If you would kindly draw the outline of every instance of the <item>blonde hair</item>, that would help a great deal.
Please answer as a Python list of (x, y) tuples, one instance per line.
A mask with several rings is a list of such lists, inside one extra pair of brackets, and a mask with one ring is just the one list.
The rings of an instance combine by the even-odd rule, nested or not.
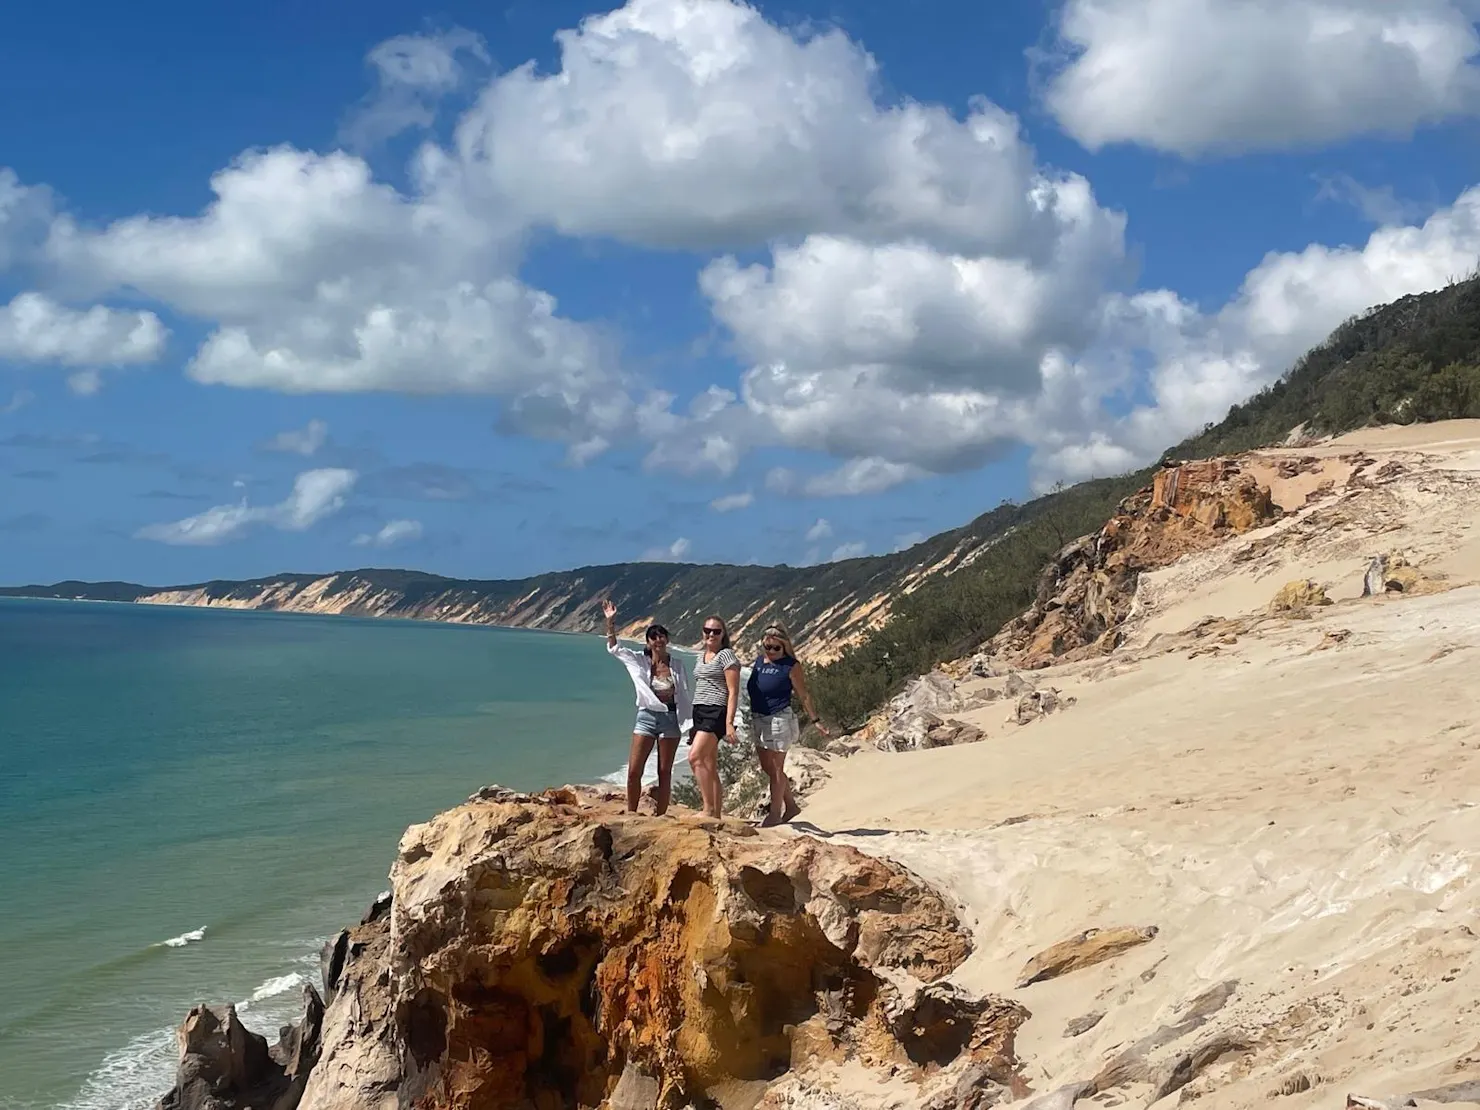
[(790, 634), (786, 627), (779, 622), (771, 622), (763, 630), (760, 641), (760, 645), (763, 652), (766, 639), (773, 639), (778, 640), (782, 643), (785, 655), (794, 658), (796, 657), (796, 651)]

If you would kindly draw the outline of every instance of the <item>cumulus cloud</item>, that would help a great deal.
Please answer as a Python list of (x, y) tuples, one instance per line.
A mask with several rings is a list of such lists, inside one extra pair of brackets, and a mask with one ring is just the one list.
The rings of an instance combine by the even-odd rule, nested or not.
[(83, 310), (71, 309), (43, 295), (29, 292), (16, 295), (9, 303), (0, 307), (0, 360), (83, 368), (72, 382), (78, 392), (95, 392), (98, 378), (88, 370), (155, 361), (163, 349), (168, 333), (157, 316), (151, 312), (117, 310), (98, 305)]
[(629, 418), (630, 406), (617, 378), (612, 347), (598, 331), (559, 317), (554, 299), (513, 277), (518, 229), (488, 212), (470, 213), (455, 197), (427, 194), (408, 196), (374, 181), (365, 161), (341, 152), (325, 155), (280, 148), (247, 154), (211, 179), (216, 199), (198, 217), (134, 217), (94, 230), (65, 217), (55, 222), (46, 247), (50, 262), (74, 282), (96, 289), (131, 289), (216, 325), (188, 365), (189, 376), (206, 383), (298, 393), (392, 392), (488, 394), (506, 399), (505, 423), (516, 430), (578, 444), (603, 441)]
[(359, 475), (354, 470), (325, 468), (303, 472), (296, 477), (292, 491), (284, 500), (272, 506), (250, 506), (245, 499), (240, 504), (216, 506), (184, 519), (166, 523), (148, 525), (138, 530), (136, 538), (183, 546), (213, 546), (241, 538), (256, 526), (264, 525), (287, 531), (301, 532), (342, 509)]
[(1126, 141), (1189, 157), (1332, 143), (1366, 134), (1402, 136), (1423, 125), (1474, 111), (1480, 104), (1480, 43), (1467, 0), (1128, 0), (1069, 0), (1059, 16), (1057, 58), (1050, 64), (1045, 93), (1047, 105), (1064, 129), (1091, 150)]
[[(1118, 472), (1153, 459), (1165, 447), (1226, 414), (1228, 408), (1274, 380), (1349, 317), (1408, 294), (1438, 289), (1470, 273), (1480, 255), (1480, 187), (1475, 187), (1419, 225), (1381, 227), (1360, 247), (1311, 246), (1299, 252), (1272, 253), (1247, 275), (1238, 293), (1216, 313), (1205, 313), (1166, 289), (1113, 298), (1107, 303), (1105, 332), (1098, 350), (1091, 350), (1080, 363), (1059, 362), (1048, 377), (1036, 433), (1024, 438), (1036, 445), (1039, 484)], [(1101, 361), (1113, 357), (1106, 352), (1143, 354), (1152, 366), (1140, 383), (1151, 399), (1117, 420), (1106, 418), (1097, 401), (1121, 379)]]
[(0, 167), (0, 271), (31, 259), (44, 241), (54, 215), (54, 199), (49, 189), (41, 186), (28, 186), (9, 168)]
[(866, 543), (862, 541), (853, 541), (839, 545), (834, 550), (829, 561), (836, 562), (866, 556), (868, 548)]
[(895, 536), (893, 552), (897, 553), (904, 551), (921, 543), (927, 538), (923, 533), (916, 531)]
[(311, 456), (323, 447), (327, 440), (328, 432), (328, 424), (320, 419), (311, 419), (304, 428), (286, 430), (277, 434), (262, 445), (263, 450)]
[(349, 116), (341, 130), (341, 139), (356, 150), (374, 146), (406, 130), (430, 127), (435, 121), (438, 101), (459, 88), (468, 76), (468, 63), (485, 67), (491, 62), (485, 45), (480, 35), (457, 27), (437, 34), (396, 36), (375, 46), (365, 59), (374, 72), (377, 89)]
[(418, 540), (423, 534), (423, 526), (419, 521), (408, 519), (398, 519), (387, 522), (377, 533), (362, 533), (352, 540), (353, 546), (371, 546), (382, 549)]
[(711, 509), (718, 513), (727, 513), (744, 509), (750, 507), (754, 500), (753, 492), (745, 491), (719, 497), (710, 502)]
[(557, 35), (561, 67), (548, 75), (527, 64), (494, 81), (457, 128), (456, 149), (486, 188), (509, 199), (533, 219), (574, 235), (609, 235), (640, 244), (684, 248), (760, 242), (776, 236), (822, 233), (882, 240), (916, 239), (973, 250), (1027, 250), (1054, 237), (1053, 219), (1031, 201), (1036, 168), (1013, 115), (981, 99), (960, 120), (941, 106), (877, 100), (877, 66), (869, 54), (839, 30), (803, 32), (780, 29), (749, 5), (721, 0), (631, 0)]
[(681, 560), (686, 557), (691, 549), (691, 543), (689, 539), (681, 537), (666, 547), (651, 547), (642, 554), (640, 561), (647, 562), (669, 562)]

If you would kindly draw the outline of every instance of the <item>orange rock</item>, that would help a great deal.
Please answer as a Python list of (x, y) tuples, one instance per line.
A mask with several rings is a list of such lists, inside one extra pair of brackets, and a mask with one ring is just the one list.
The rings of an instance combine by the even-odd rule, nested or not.
[(938, 1067), (956, 1053), (1012, 1059), (1012, 1037), (1028, 1012), (1008, 999), (969, 999), (940, 981), (970, 954), (969, 933), (938, 894), (901, 867), (829, 841), (763, 837), (736, 820), (630, 816), (595, 792), (567, 788), (535, 797), (489, 788), (464, 805), (407, 831), (393, 868), (391, 915), (350, 935), (351, 956), (324, 1022), (323, 1053), (298, 1110), (410, 1106), (425, 1110), (699, 1104), (743, 1090), (753, 1103), (775, 1079), (811, 1061), (857, 1058), (886, 1065)]
[(1219, 544), (1230, 535), (1245, 532), (1280, 518), (1268, 488), (1244, 471), (1239, 459), (1214, 459), (1165, 467), (1156, 474), (1151, 486), (1126, 499), (1099, 532), (1066, 546), (1042, 572), (1034, 605), (1003, 628), (987, 647), (992, 656), (1016, 667), (1035, 669), (1111, 651), (1119, 642), (1118, 628), (1128, 617), (1140, 575)]
[(1147, 927), (1118, 927), (1106, 929), (1091, 929), (1052, 946), (1029, 960), (1020, 975), (1017, 984), (1020, 988), (1097, 964), (1148, 942), (1157, 936), (1158, 930), (1155, 926)]

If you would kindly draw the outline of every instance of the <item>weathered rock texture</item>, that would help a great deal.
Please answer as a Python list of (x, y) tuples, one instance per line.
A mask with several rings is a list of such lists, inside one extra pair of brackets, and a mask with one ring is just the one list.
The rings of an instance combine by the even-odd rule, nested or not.
[(298, 1105), (310, 1073), (318, 1059), (324, 1007), (317, 992), (310, 985), (304, 989), (304, 1018), (295, 1026), (285, 1028), (277, 1045), (269, 1048), (266, 1039), (242, 1026), (234, 1006), (216, 1008), (199, 1006), (190, 1011), (176, 1035), (181, 1058), (174, 1087), (158, 1102), (158, 1110), (233, 1110), (250, 1107), (254, 1110), (292, 1110)]
[(1033, 606), (1008, 624), (988, 644), (988, 653), (1001, 663), (1030, 670), (1084, 658), (1118, 647), (1121, 627), (1130, 614), (1139, 577), (1144, 572), (1170, 564), (1184, 555), (1213, 547), (1232, 534), (1245, 532), (1278, 519), (1282, 511), (1272, 502), (1269, 489), (1245, 471), (1239, 459), (1217, 459), (1162, 468), (1151, 486), (1123, 501), (1116, 515), (1098, 532), (1067, 545), (1042, 572)]
[(985, 734), (977, 727), (958, 720), (950, 715), (982, 706), (1001, 695), (997, 690), (967, 697), (960, 692), (956, 678), (942, 670), (934, 670), (914, 680), (860, 731), (859, 735), (880, 750), (894, 752), (917, 750), (979, 742)]
[(1153, 940), (1159, 934), (1156, 927), (1122, 927), (1102, 929), (1092, 928), (1054, 945), (1030, 959), (1019, 976), (1016, 986), (1023, 987), (1095, 965)]
[[(393, 870), (391, 908), (335, 939), (325, 950), (325, 986), (332, 999), (323, 1021), (322, 1054), (298, 1105), (306, 1110), (491, 1108), (754, 1106), (778, 1078), (816, 1064), (855, 1058), (872, 1065), (928, 1072), (946, 1065), (1014, 1082), (1013, 1036), (1028, 1011), (1006, 999), (968, 997), (942, 979), (969, 955), (969, 936), (939, 895), (902, 868), (842, 846), (806, 838), (769, 838), (738, 822), (628, 816), (595, 793), (564, 789), (533, 797), (489, 787), (469, 802), (405, 833)], [(174, 1105), (259, 1106), (241, 1101)]]

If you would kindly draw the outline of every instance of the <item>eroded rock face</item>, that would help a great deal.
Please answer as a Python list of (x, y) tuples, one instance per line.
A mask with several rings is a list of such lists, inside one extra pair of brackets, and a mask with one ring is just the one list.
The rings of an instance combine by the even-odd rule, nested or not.
[(305, 1108), (437, 1108), (680, 1106), (724, 1094), (725, 1106), (753, 1105), (779, 1077), (808, 1063), (857, 1057), (867, 1063), (933, 1068), (962, 1053), (1012, 1061), (1012, 1036), (1028, 1012), (1007, 1000), (966, 998), (939, 981), (969, 953), (968, 933), (937, 894), (902, 868), (830, 842), (762, 837), (740, 822), (628, 816), (596, 795), (566, 789), (535, 797), (492, 791), (407, 832), (392, 872), (392, 913), (349, 932), (333, 1002), (325, 1018), (323, 1054), (300, 1104)]
[(1213, 547), (1232, 534), (1245, 532), (1278, 519), (1282, 512), (1272, 501), (1268, 487), (1259, 484), (1236, 459), (1217, 459), (1165, 467), (1155, 476), (1153, 485), (1124, 500), (1115, 516), (1098, 532), (1067, 545), (1042, 572), (1033, 606), (1005, 626), (986, 647), (994, 665), (982, 664), (981, 671), (1007, 666), (1036, 669), (1112, 651), (1120, 642), (1119, 629), (1130, 614), (1140, 574), (1170, 564), (1181, 556)]
[(265, 1038), (247, 1029), (240, 1021), (234, 1006), (215, 1007), (199, 1006), (191, 1010), (176, 1034), (181, 1057), (175, 1085), (158, 1103), (158, 1110), (290, 1110), (297, 1106), (318, 1057), (324, 1008), (317, 992), (309, 985), (304, 991), (304, 1016), (297, 1025), (286, 1028), (278, 1044), (270, 1048)]

